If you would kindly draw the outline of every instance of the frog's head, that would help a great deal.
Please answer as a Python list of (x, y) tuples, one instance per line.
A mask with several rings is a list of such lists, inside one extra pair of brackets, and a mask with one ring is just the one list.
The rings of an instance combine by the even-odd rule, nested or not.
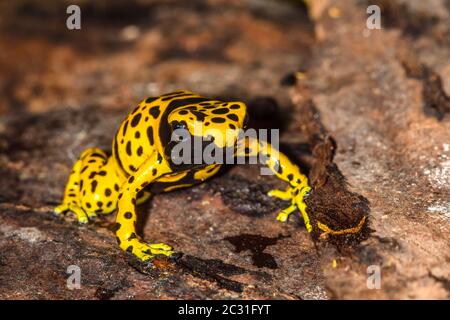
[(192, 105), (185, 106), (174, 111), (169, 115), (168, 120), (172, 130), (183, 129), (188, 131), (191, 136), (195, 138), (200, 138), (205, 141), (213, 142), (217, 147), (222, 148), (233, 147), (236, 143), (239, 132), (245, 127), (247, 120), (247, 114), (246, 105), (241, 102), (232, 102), (206, 101), (201, 103)]
[(234, 149), (240, 132), (245, 126), (247, 119), (246, 105), (241, 102), (204, 101), (197, 104), (186, 105), (171, 112), (167, 119), (171, 129), (171, 142), (167, 145), (166, 154), (172, 151), (172, 149), (182, 141), (189, 143), (192, 151), (192, 156), (196, 152), (201, 152), (206, 151), (205, 148), (213, 144), (215, 149)]

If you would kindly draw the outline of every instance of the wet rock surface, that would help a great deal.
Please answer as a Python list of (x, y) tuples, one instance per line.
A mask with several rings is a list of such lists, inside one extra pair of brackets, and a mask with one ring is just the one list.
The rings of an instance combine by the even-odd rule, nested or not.
[[(362, 1), (323, 1), (311, 5), (308, 19), (304, 4), (292, 2), (201, 1), (172, 7), (159, 1), (130, 2), (127, 19), (117, 19), (122, 9), (113, 6), (106, 9), (100, 0), (88, 6), (84, 32), (72, 33), (59, 24), (57, 3), (43, 7), (24, 0), (24, 7), (4, 4), (0, 41), (9, 44), (2, 53), (0, 87), (5, 97), (0, 106), (0, 297), (6, 299), (178, 299), (230, 298), (301, 299), (358, 298), (449, 298), (450, 128), (448, 109), (450, 78), (448, 35), (450, 9), (445, 1), (433, 1), (435, 9), (424, 10), (419, 1), (391, 1), (407, 9), (402, 21), (394, 17), (395, 8), (379, 2), (388, 19), (383, 30), (368, 30), (365, 26), (367, 4)], [(307, 200), (312, 221), (322, 221), (335, 228), (349, 228), (365, 217), (369, 222), (357, 236), (321, 237), (319, 233), (308, 234), (299, 216), (295, 215), (285, 225), (275, 220), (277, 212), (289, 205), (265, 195), (272, 188), (282, 188), (284, 184), (271, 176), (261, 176), (257, 165), (230, 166), (214, 179), (192, 188), (155, 196), (150, 202), (139, 207), (140, 229), (146, 240), (172, 244), (182, 255), (172, 261), (160, 257), (150, 265), (140, 263), (119, 249), (112, 232), (114, 215), (101, 217), (88, 226), (79, 226), (71, 215), (58, 219), (50, 213), (62, 196), (64, 185), (74, 160), (83, 149), (94, 145), (110, 151), (112, 136), (123, 118), (141, 98), (184, 87), (212, 97), (244, 100), (249, 106), (254, 128), (281, 128), (281, 147), (308, 175), (315, 190)], [(381, 290), (367, 288), (367, 267), (375, 265), (381, 267)], [(81, 271), (81, 289), (69, 290), (67, 267), (78, 266)], [(10, 17), (29, 17), (19, 27)], [(424, 28), (417, 28), (417, 21), (429, 21)]]

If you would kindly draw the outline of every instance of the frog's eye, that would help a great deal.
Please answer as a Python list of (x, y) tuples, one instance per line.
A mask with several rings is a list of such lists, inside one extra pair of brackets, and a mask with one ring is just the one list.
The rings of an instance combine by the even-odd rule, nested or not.
[(170, 123), (170, 124), (172, 131), (174, 131), (178, 129), (186, 129), (186, 123), (184, 121), (178, 122), (180, 121), (174, 121)]
[(307, 190), (304, 194), (304, 198), (308, 198), (312, 193), (312, 190), (311, 189)]
[(175, 121), (171, 123), (171, 131), (172, 129), (171, 137), (171, 141), (175, 142), (179, 142), (186, 141), (190, 138), (190, 134), (187, 128), (186, 127), (186, 123), (182, 122)]

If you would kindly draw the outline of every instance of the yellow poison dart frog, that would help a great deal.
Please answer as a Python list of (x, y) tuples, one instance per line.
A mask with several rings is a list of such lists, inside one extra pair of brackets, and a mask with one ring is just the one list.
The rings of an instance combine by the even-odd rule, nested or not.
[[(234, 156), (264, 156), (264, 162), (274, 173), (277, 177), (287, 182), (289, 187), (284, 191), (275, 190), (269, 191), (270, 196), (292, 201), (290, 206), (279, 213), (277, 220), (284, 222), (294, 210), (298, 207), (309, 233), (313, 227), (307, 214), (304, 199), (311, 190), (306, 176), (283, 154), (272, 148), (269, 143), (249, 138), (244, 140), (245, 148), (238, 148), (238, 131), (243, 128), (247, 114), (246, 105), (241, 102), (224, 102), (208, 99), (188, 91), (178, 91), (144, 100), (126, 118), (120, 126), (112, 142), (112, 155), (108, 156), (105, 152), (98, 148), (90, 148), (85, 150), (75, 164), (66, 185), (63, 202), (53, 210), (57, 215), (70, 210), (75, 213), (80, 223), (86, 223), (98, 214), (106, 214), (118, 210), (116, 220), (115, 231), (120, 248), (145, 261), (161, 254), (171, 256), (174, 252), (171, 246), (162, 243), (148, 244), (136, 232), (136, 222), (137, 218), (135, 206), (147, 200), (151, 194), (188, 187), (204, 181), (218, 172), (221, 164), (217, 163), (209, 164), (202, 163), (184, 164), (176, 164), (170, 153), (179, 142), (172, 137), (175, 129), (183, 129), (194, 139), (209, 139), (217, 147), (234, 151)], [(351, 233), (358, 232), (361, 226), (346, 230), (334, 231), (321, 223), (317, 227), (328, 233)], [(230, 130), (237, 133), (225, 138), (219, 134)], [(200, 123), (201, 131), (195, 129)]]

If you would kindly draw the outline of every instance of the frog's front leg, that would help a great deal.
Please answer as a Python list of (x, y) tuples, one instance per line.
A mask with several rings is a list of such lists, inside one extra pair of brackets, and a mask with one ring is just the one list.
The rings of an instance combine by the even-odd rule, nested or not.
[(63, 200), (61, 205), (57, 206), (54, 211), (57, 215), (67, 211), (71, 211), (76, 214), (77, 220), (81, 223), (88, 223), (89, 219), (95, 218), (97, 214), (106, 214), (115, 210), (116, 206), (120, 182), (115, 172), (112, 160), (105, 152), (98, 148), (89, 148), (84, 150), (75, 164), (70, 175), (66, 186)]
[(310, 219), (306, 211), (306, 206), (304, 199), (309, 193), (311, 189), (308, 183), (307, 177), (301, 173), (299, 168), (295, 164), (291, 162), (287, 156), (277, 150), (272, 148), (270, 144), (264, 141), (259, 141), (256, 139), (247, 137), (241, 141), (238, 147), (236, 156), (261, 156), (267, 166), (274, 172), (276, 176), (289, 184), (286, 190), (271, 190), (267, 195), (291, 201), (291, 205), (278, 214), (277, 219), (282, 222), (287, 221), (288, 217), (298, 208), (302, 216), (308, 232), (312, 231)]
[(149, 244), (143, 241), (136, 233), (136, 225), (137, 217), (135, 208), (137, 195), (141, 190), (161, 176), (171, 171), (166, 162), (162, 162), (162, 158), (155, 151), (122, 186), (119, 196), (118, 207), (118, 211), (116, 219), (116, 235), (121, 249), (133, 254), (141, 260), (146, 261), (159, 254), (170, 256), (173, 252), (172, 248), (168, 245), (162, 243), (154, 244)]

